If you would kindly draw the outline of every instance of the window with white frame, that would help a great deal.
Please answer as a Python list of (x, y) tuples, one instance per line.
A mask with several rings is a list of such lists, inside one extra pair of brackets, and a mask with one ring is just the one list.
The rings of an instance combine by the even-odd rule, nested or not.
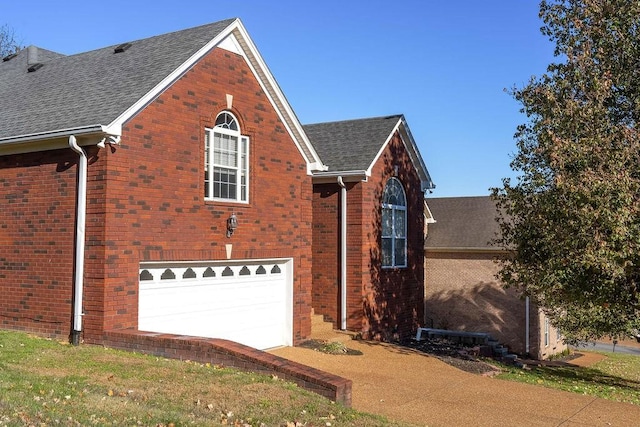
[(550, 336), (549, 338), (550, 330), (550, 324), (549, 320), (545, 315), (544, 320), (544, 346), (546, 347), (549, 345), (550, 341)]
[(217, 116), (214, 128), (205, 130), (205, 153), (204, 166), (205, 174), (204, 181), (205, 199), (241, 202), (248, 202), (249, 186), (249, 138), (241, 134), (237, 119), (229, 112), (224, 111)]
[(381, 249), (382, 267), (390, 268), (407, 266), (407, 222), (406, 218), (407, 210), (405, 193), (401, 183), (397, 178), (390, 178), (387, 182), (383, 193), (382, 202), (381, 221), (382, 225), (381, 236), (382, 234)]

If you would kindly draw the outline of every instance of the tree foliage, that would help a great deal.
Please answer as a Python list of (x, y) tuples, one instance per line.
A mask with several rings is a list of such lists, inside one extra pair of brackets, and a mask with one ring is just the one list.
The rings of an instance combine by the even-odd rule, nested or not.
[(7, 24), (0, 26), (0, 58), (4, 57), (17, 51), (20, 47), (16, 39), (14, 32)]
[(547, 0), (540, 3), (540, 16), (544, 24), (541, 30), (555, 45), (556, 62), (549, 65), (545, 74), (532, 79), (524, 88), (512, 90), (514, 96), (521, 104), (528, 121), (517, 128), (516, 136), (518, 150), (510, 165), (519, 175), (515, 185), (508, 179), (503, 180), (503, 188), (492, 190), (500, 211), (499, 219), (502, 234), (497, 243), (511, 250), (512, 256), (503, 260), (499, 277), (508, 285), (514, 286), (545, 310), (555, 325), (560, 328), (569, 341), (593, 339), (605, 336), (622, 337), (637, 329), (640, 304), (640, 139), (637, 127), (640, 116), (640, 2), (625, 0)]

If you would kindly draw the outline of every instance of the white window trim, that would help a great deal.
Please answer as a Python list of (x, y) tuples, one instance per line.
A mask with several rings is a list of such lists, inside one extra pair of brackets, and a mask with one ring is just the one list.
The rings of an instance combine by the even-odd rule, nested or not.
[[(209, 187), (207, 193), (204, 197), (206, 201), (216, 201), (220, 202), (249, 204), (250, 186), (250, 138), (242, 134), (236, 117), (231, 113), (227, 111), (223, 111), (217, 116), (216, 120), (223, 114), (230, 116), (235, 123), (238, 129), (235, 130), (220, 126), (215, 126), (212, 128), (205, 128), (205, 148), (204, 153), (205, 159), (205, 163), (204, 167), (206, 176), (205, 182), (209, 182)], [(227, 166), (216, 164), (214, 154), (214, 142), (216, 133), (237, 138), (238, 144), (238, 166), (234, 168)], [(216, 167), (222, 167), (235, 170), (237, 174), (236, 191), (236, 198), (230, 198), (214, 197), (214, 179)], [(243, 191), (242, 178), (244, 176), (246, 182), (244, 186), (245, 194), (244, 198), (242, 197)], [(244, 157), (244, 169), (241, 165)]]
[[(382, 203), (382, 209), (390, 209), (392, 217), (391, 220), (391, 235), (389, 236), (382, 235), (382, 230), (381, 233), (381, 240), (391, 238), (391, 265), (386, 265), (382, 264), (383, 269), (408, 268), (408, 262), (407, 243), (408, 239), (407, 208), (406, 204), (407, 202), (406, 193), (402, 184), (397, 178), (394, 177), (389, 179), (397, 181), (403, 193), (405, 204), (404, 206), (398, 205), (394, 205), (386, 203)], [(404, 246), (404, 264), (396, 264), (396, 246), (398, 239), (396, 236), (396, 232), (395, 228), (396, 224), (396, 215), (401, 212), (403, 216), (404, 232), (403, 242)], [(381, 256), (381, 264), (385, 258)], [(389, 180), (385, 185), (385, 190), (387, 185), (389, 185)], [(381, 255), (382, 253), (382, 241), (381, 243)]]
[(545, 315), (544, 318), (544, 347), (548, 347), (550, 343), (550, 324), (549, 320)]

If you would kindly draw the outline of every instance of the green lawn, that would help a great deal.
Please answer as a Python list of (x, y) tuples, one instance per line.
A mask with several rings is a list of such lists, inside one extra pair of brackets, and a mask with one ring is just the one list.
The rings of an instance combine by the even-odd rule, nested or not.
[(0, 331), (0, 426), (47, 425), (77, 426), (94, 425), (123, 425), (164, 426), (177, 425), (300, 426), (401, 426), (406, 424), (392, 422), (381, 417), (357, 412), (274, 377), (242, 372), (205, 364), (172, 360), (85, 345), (77, 347), (20, 333)]
[(532, 367), (529, 371), (512, 367), (502, 366), (503, 372), (497, 378), (527, 383), (587, 395), (603, 398), (620, 402), (625, 402), (640, 405), (640, 356), (606, 352), (601, 354), (607, 355), (605, 359), (586, 368), (570, 367)]
[[(47, 425), (77, 426), (82, 425), (141, 425), (145, 426), (194, 425), (283, 426), (402, 426), (407, 425), (349, 409), (277, 378), (204, 364), (166, 359), (86, 345), (77, 347), (16, 332), (0, 331), (0, 426)], [(498, 378), (516, 381), (640, 405), (640, 356), (606, 353), (607, 358), (587, 368), (565, 367), (537, 367), (525, 370), (504, 366)]]

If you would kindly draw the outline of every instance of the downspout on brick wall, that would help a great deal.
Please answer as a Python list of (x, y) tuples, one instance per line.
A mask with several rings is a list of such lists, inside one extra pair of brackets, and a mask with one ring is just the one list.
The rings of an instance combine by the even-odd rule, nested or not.
[(347, 330), (347, 247), (347, 193), (346, 186), (341, 176), (337, 176), (337, 181), (341, 188), (340, 197), (340, 291), (341, 311), (340, 330)]
[(77, 199), (76, 214), (76, 235), (75, 239), (74, 272), (74, 298), (73, 321), (73, 327), (70, 338), (72, 344), (76, 346), (80, 344), (82, 329), (83, 303), (84, 254), (85, 250), (86, 201), (87, 173), (87, 157), (85, 152), (77, 143), (74, 135), (69, 135), (69, 145), (73, 151), (79, 154), (78, 169)]

